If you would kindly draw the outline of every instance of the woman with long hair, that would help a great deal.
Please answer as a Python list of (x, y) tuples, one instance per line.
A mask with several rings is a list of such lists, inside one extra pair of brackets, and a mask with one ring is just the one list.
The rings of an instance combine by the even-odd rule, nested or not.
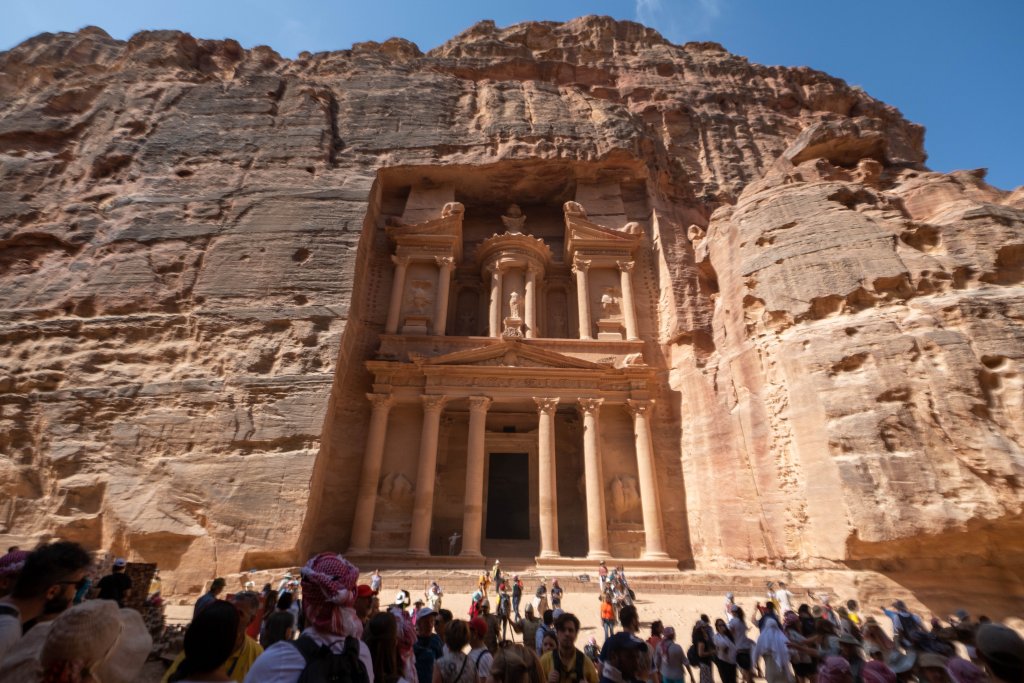
[(373, 665), (373, 680), (377, 683), (397, 683), (402, 677), (402, 668), (398, 653), (398, 625), (394, 615), (388, 612), (383, 612), (376, 615), (368, 622), (365, 642), (369, 648)]
[(747, 634), (748, 630), (743, 609), (737, 605), (733, 607), (733, 616), (728, 625), (736, 647), (736, 662), (738, 670), (742, 673), (743, 683), (753, 683), (753, 671), (754, 663), (750, 654), (754, 644)]
[(479, 683), (475, 665), (463, 650), (469, 641), (469, 629), (467, 623), (462, 620), (453, 620), (447, 627), (445, 633), (445, 640), (448, 647), (448, 652), (434, 663), (432, 683)]
[(715, 632), (713, 636), (713, 643), (716, 652), (715, 661), (722, 683), (737, 683), (736, 647), (731, 633), (725, 621), (720, 618), (715, 621)]
[(235, 649), (239, 623), (239, 612), (233, 604), (217, 599), (198, 613), (186, 631), (184, 638), (184, 658), (173, 675), (169, 679), (170, 683), (194, 683), (214, 681), (231, 681), (225, 670), (225, 664)]

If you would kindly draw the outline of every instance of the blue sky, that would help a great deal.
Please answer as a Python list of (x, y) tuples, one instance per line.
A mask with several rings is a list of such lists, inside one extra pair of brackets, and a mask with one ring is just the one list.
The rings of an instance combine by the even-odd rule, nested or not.
[(930, 168), (941, 171), (988, 167), (990, 183), (1008, 190), (1024, 183), (1024, 133), (1020, 130), (1024, 103), (1024, 1), (994, 0), (974, 3), (949, 0), (860, 0), (854, 3), (831, 0), (521, 0), (498, 2), (479, 0), (253, 0), (246, 2), (183, 0), (156, 3), (139, 0), (0, 0), (0, 51), (41, 32), (72, 31), (91, 23), (122, 39), (142, 29), (177, 28), (204, 38), (234, 37), (247, 47), (266, 43), (289, 58), (301, 51), (346, 49), (354, 42), (401, 36), (428, 50), (485, 17), (505, 25), (527, 20), (563, 20), (588, 13), (644, 22), (675, 42), (713, 40), (759, 64), (808, 65), (859, 85), (872, 95), (900, 108), (906, 117), (926, 126)]

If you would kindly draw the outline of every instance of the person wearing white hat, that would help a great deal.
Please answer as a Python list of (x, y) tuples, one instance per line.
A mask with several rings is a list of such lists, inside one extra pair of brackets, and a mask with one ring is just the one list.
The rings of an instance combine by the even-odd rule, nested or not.
[(21, 643), (17, 653), (8, 658), (0, 670), (0, 679), (8, 683), (34, 683), (40, 679), (84, 683), (98, 681), (105, 683), (129, 683), (136, 680), (152, 648), (152, 640), (139, 613), (130, 609), (119, 609), (113, 601), (93, 600), (73, 607), (64, 612), (53, 621), (35, 626)]

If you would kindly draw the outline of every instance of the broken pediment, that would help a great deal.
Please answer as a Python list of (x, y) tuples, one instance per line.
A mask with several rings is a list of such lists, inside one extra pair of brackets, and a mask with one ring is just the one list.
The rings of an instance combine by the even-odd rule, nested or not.
[(436, 357), (423, 362), (423, 366), (461, 366), (506, 367), (596, 370), (606, 370), (605, 366), (555, 352), (538, 348), (514, 341), (507, 341), (474, 349), (456, 352)]
[(577, 210), (578, 204), (569, 201), (565, 208), (565, 246), (566, 262), (572, 262), (574, 255), (582, 251), (599, 250), (613, 250), (625, 255), (631, 255), (642, 240), (643, 231), (638, 223), (628, 223), (621, 229), (614, 229), (600, 225), (590, 220), (584, 212)]

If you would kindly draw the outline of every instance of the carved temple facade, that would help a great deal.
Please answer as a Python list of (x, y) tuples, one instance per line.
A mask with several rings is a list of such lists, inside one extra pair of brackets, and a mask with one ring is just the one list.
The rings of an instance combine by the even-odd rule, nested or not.
[(535, 558), (538, 566), (568, 564), (575, 560), (626, 560), (654, 567), (678, 566), (667, 539), (665, 499), (682, 490), (679, 472), (665, 473), (664, 463), (679, 455), (659, 454), (655, 436), (656, 394), (663, 379), (647, 360), (640, 318), (651, 328), (652, 306), (637, 301), (638, 258), (649, 246), (643, 226), (620, 211), (598, 222), (581, 202), (569, 200), (531, 217), (515, 204), (473, 207), (456, 201), (457, 185), (411, 187), (402, 214), (383, 223), (387, 253), (376, 258), (391, 267), (378, 275), (387, 314), (374, 351), (363, 364), (373, 388), (365, 394), (369, 412), (348, 537), (348, 555), (406, 560), (455, 553), (466, 563), (480, 563), (484, 557)]

